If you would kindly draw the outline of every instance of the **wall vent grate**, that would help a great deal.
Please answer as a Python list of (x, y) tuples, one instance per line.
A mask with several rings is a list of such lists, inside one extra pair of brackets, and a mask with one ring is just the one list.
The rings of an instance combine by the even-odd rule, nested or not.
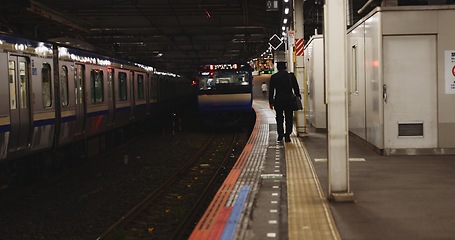
[(413, 122), (411, 123), (398, 123), (398, 136), (401, 137), (423, 137), (423, 132), (424, 134), (423, 127), (423, 122)]

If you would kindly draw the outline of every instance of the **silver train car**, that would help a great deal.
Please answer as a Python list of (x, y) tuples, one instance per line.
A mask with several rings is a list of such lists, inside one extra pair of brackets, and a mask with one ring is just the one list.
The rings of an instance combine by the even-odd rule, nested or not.
[(206, 120), (213, 120), (217, 122), (224, 121), (226, 122), (239, 120), (244, 115), (251, 112), (252, 108), (252, 68), (247, 62), (234, 62), (232, 63), (226, 63), (208, 64), (200, 65), (196, 70), (196, 77), (198, 84), (198, 107), (200, 116)]
[(179, 99), (183, 101), (192, 94), (190, 82), (177, 75), (158, 71), (154, 68), (52, 43), (36, 41), (0, 33), (0, 161), (22, 157), (38, 151), (47, 150), (85, 139), (144, 120), (176, 103)]

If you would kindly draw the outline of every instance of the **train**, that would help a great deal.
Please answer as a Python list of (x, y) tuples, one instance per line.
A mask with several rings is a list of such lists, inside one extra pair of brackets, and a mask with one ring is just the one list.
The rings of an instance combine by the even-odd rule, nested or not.
[(228, 63), (209, 63), (199, 65), (196, 69), (196, 81), (198, 86), (197, 94), (199, 115), (204, 122), (217, 124), (226, 123), (230, 123), (235, 124), (239, 122), (248, 114), (252, 112), (252, 78), (252, 67), (246, 62), (230, 62)]
[(151, 118), (185, 100), (195, 93), (191, 88), (191, 82), (185, 77), (148, 66), (56, 43), (39, 41), (0, 32), (0, 162), (24, 157), (37, 152), (54, 149), (79, 141), (95, 138), (116, 129), (120, 129)]

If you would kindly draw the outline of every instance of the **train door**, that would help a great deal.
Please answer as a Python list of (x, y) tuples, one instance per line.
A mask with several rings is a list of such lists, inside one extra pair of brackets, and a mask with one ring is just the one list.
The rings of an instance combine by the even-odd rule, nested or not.
[(108, 72), (107, 90), (108, 92), (108, 106), (109, 112), (107, 122), (107, 126), (109, 127), (113, 125), (115, 120), (115, 105), (114, 82), (114, 69), (109, 69)]
[(75, 135), (80, 135), (84, 133), (85, 125), (86, 108), (85, 103), (85, 68), (84, 66), (79, 64), (75, 64), (75, 98), (76, 118), (75, 131)]
[(135, 74), (131, 72), (130, 75), (130, 97), (131, 95), (130, 100), (131, 107), (130, 110), (130, 120), (134, 119), (135, 107), (135, 86), (134, 82)]
[(436, 35), (409, 35), (407, 36), (384, 36), (384, 43), (384, 142), (385, 148), (432, 148), (437, 147), (437, 96)]
[(9, 82), (10, 104), (11, 127), (11, 131), (9, 145), (9, 149), (14, 149), (19, 150), (28, 147), (30, 136), (31, 121), (30, 104), (29, 96), (30, 96), (28, 63), (26, 58), (18, 56), (10, 56), (8, 60), (8, 74)]

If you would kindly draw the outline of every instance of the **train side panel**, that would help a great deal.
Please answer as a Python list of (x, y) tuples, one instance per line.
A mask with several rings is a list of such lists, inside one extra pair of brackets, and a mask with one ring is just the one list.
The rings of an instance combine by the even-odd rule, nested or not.
[(130, 101), (131, 95), (131, 75), (130, 71), (125, 70), (121, 69), (115, 69), (114, 76), (114, 83), (115, 105), (114, 118), (115, 126), (117, 127), (126, 125), (130, 122), (132, 114), (131, 113), (131, 99)]
[(251, 93), (240, 93), (238, 94), (228, 94), (206, 95), (199, 95), (198, 98), (199, 107), (200, 111), (204, 112), (225, 111), (247, 111), (251, 110), (252, 98)]
[(108, 110), (107, 91), (105, 86), (107, 86), (107, 78), (108, 74), (107, 67), (87, 64), (85, 67), (85, 92), (86, 112), (86, 116), (85, 133), (86, 137), (96, 135), (105, 131), (106, 130), (108, 115), (109, 111)]
[(32, 128), (32, 133), (31, 150), (33, 151), (45, 149), (52, 147), (56, 121), (55, 106), (59, 101), (55, 99), (54, 88), (53, 63), (52, 58), (43, 58), (31, 57), (31, 79), (30, 83), (31, 87), (30, 93), (32, 109), (33, 109), (32, 116), (33, 121)]
[[(8, 160), (23, 157), (39, 151), (43, 151), (84, 140), (83, 144), (91, 144), (85, 141), (102, 142), (95, 138), (108, 131), (121, 128), (139, 121), (154, 117), (173, 106), (183, 97), (191, 93), (190, 86), (179, 76), (164, 72), (155, 72), (154, 68), (85, 51), (61, 46), (55, 47), (54, 43), (46, 43), (0, 33), (0, 160)], [(53, 58), (58, 55), (58, 59)]]
[(153, 116), (153, 115), (157, 113), (158, 109), (158, 77), (155, 75), (151, 75), (149, 78), (150, 82), (149, 83), (149, 114)]
[(8, 54), (0, 52), (0, 94), (0, 160), (7, 157), (9, 137), (11, 128), (10, 122), (9, 103), (9, 96), (8, 91), (4, 91), (9, 89), (8, 83), (9, 83), (7, 72), (8, 72), (8, 64), (7, 58)]
[(65, 61), (59, 61), (59, 68), (60, 91), (61, 106), (59, 136), (58, 140), (60, 145), (63, 145), (69, 143), (74, 140), (76, 127), (76, 91), (75, 70), (73, 62)]
[(135, 91), (134, 102), (135, 103), (134, 112), (135, 121), (143, 120), (146, 118), (147, 112), (146, 90), (146, 86), (147, 76), (144, 72), (135, 72), (134, 77), (133, 86)]
[[(5, 159), (14, 158), (27, 155), (32, 150), (44, 149), (52, 145), (52, 136), (54, 131), (55, 117), (51, 100), (53, 98), (50, 88), (52, 88), (52, 44), (0, 34), (1, 68), (3, 69), (1, 78), (2, 86), (0, 90), (2, 100), (0, 114), (0, 137), (1, 141), (0, 154), (0, 159)], [(39, 143), (40, 139), (45, 139), (46, 143)], [(47, 106), (39, 107), (38, 102)]]

